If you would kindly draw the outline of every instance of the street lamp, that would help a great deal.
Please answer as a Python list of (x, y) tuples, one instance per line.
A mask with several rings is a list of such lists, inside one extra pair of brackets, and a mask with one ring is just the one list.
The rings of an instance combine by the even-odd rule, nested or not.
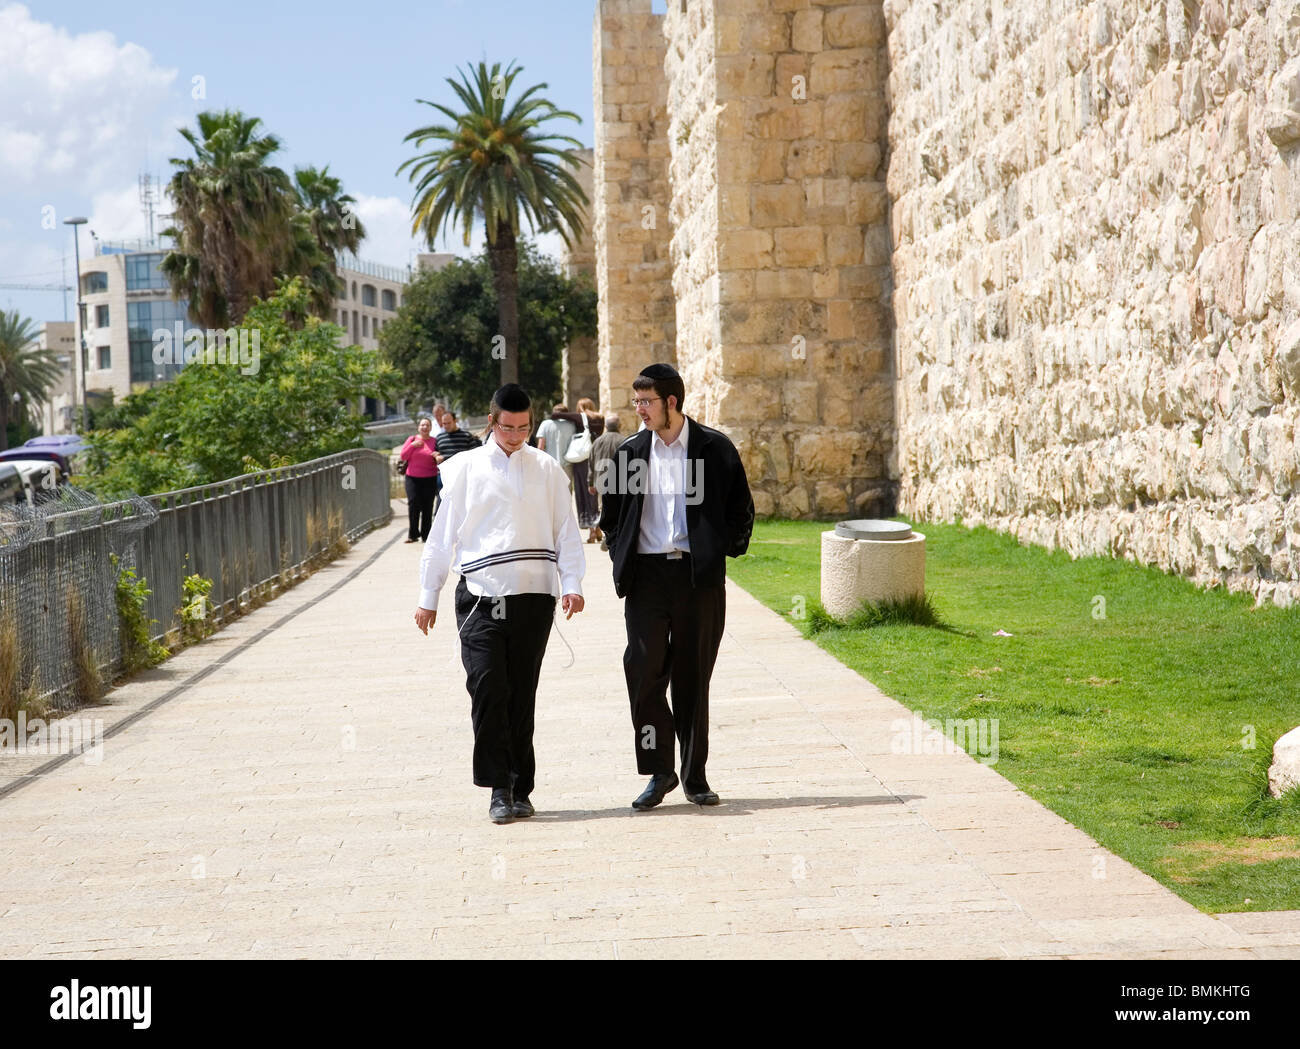
[[(87, 423), (85, 389), (84, 305), (82, 298), (82, 283), (79, 262), (79, 226), (88, 222), (87, 217), (73, 217), (64, 220), (64, 224), (74, 226), (74, 236), (75, 273), (77, 281), (77, 354), (77, 371), (80, 378), (81, 397), (80, 406), (80, 431), (84, 434), (87, 430)], [(76, 387), (74, 382), (74, 401)]]

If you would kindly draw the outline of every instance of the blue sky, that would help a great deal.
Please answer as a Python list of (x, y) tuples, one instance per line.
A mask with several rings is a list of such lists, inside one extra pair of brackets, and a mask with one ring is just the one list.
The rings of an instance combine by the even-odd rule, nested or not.
[[(168, 178), (168, 158), (190, 151), (175, 130), (204, 109), (238, 108), (257, 117), (285, 143), (277, 160), (282, 168), (325, 163), (359, 201), (358, 213), (371, 232), (361, 256), (391, 265), (406, 265), (418, 243), (409, 237), (410, 183), (394, 170), (414, 152), (403, 136), (439, 115), (415, 98), (456, 103), (445, 79), (468, 62), (517, 60), (524, 68), (516, 87), (545, 81), (547, 98), (582, 117), (582, 123), (554, 121), (554, 130), (592, 145), (591, 31), (595, 0), (434, 0), (424, 3), (391, 0), (370, 4), (324, 0), (228, 0), (204, 5), (82, 2), (15, 4), (0, 0), (0, 283), (56, 283), (71, 238), (63, 217), (86, 214), (101, 240), (142, 235), (145, 226), (135, 181), (142, 172)], [(17, 308), (37, 321), (62, 318), (61, 296), (0, 289), (0, 308)], [(41, 225), (50, 204), (59, 224), (53, 231)], [(82, 256), (91, 251), (90, 236), (82, 229)], [(465, 251), (457, 238), (438, 249)]]

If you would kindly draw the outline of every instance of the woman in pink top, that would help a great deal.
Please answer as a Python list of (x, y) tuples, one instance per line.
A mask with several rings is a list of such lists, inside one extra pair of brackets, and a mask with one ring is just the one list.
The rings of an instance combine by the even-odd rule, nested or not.
[(407, 544), (427, 540), (430, 531), (433, 513), (433, 503), (437, 488), (438, 465), (435, 456), (435, 442), (431, 436), (432, 422), (428, 417), (419, 419), (417, 434), (407, 439), (398, 455), (407, 463), (405, 485), (408, 508), (409, 526)]

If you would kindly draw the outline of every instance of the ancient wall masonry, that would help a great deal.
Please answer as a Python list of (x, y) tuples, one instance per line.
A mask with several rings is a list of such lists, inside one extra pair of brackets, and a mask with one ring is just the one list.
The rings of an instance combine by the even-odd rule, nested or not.
[[(573, 339), (565, 349), (562, 360), (561, 391), (566, 403), (575, 410), (578, 400), (584, 397), (599, 398), (600, 386), (596, 339), (587, 335)], [(588, 205), (588, 222), (582, 236), (573, 242), (564, 255), (565, 272), (572, 279), (584, 274), (595, 284), (595, 252), (591, 220), (595, 207)], [(594, 196), (594, 150), (577, 151), (581, 162), (576, 176), (590, 202)]]
[[(794, 516), (884, 513), (894, 500), (915, 519), (978, 522), (1075, 555), (1110, 552), (1285, 604), (1300, 598), (1300, 407), (1300, 0), (669, 0), (666, 16), (651, 15), (649, 0), (599, 0), (597, 15), (596, 269), (601, 291), (601, 400), (625, 405), (622, 389), (656, 344), (685, 374), (689, 412), (729, 432), (743, 453), (760, 512)], [(642, 202), (655, 203), (660, 224), (648, 231), (638, 222)]]
[(1074, 554), (1110, 552), (1287, 604), (1300, 595), (1300, 510), (1296, 431), (1300, 370), (1300, 184), (1300, 2), (1121, 0), (939, 4), (888, 0), (891, 163), (902, 508), (917, 518), (977, 522)]
[(893, 435), (888, 208), (883, 180), (886, 149), (884, 21), (879, 2), (815, 4), (790, 0), (695, 0), (669, 4), (664, 24), (669, 125), (673, 282), (676, 305), (678, 363), (687, 387), (687, 410), (730, 434), (742, 453), (759, 512), (797, 516), (878, 512), (892, 508), (895, 493), (889, 472)]
[(621, 414), (625, 432), (632, 433), (635, 416), (630, 406), (631, 383), (643, 366), (656, 361), (675, 363), (675, 311), (668, 254), (669, 224), (668, 154), (663, 16), (652, 14), (650, 0), (599, 0), (593, 25), (593, 71), (595, 126), (595, 153), (592, 225), (599, 306), (597, 355), (600, 408)]

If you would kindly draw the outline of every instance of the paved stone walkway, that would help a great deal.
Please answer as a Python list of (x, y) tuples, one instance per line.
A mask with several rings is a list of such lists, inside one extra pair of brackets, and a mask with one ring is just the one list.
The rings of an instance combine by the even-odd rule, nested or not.
[(621, 666), (623, 624), (605, 556), (589, 545), (588, 611), (561, 627), (578, 658), (553, 634), (539, 692), (537, 817), (498, 828), (486, 819), (487, 794), (470, 783), (471, 728), (447, 589), (439, 624), (427, 639), (411, 623), (420, 546), (401, 544), (404, 524), (396, 521), (282, 597), (111, 695), (112, 704), (88, 713), (111, 728), (98, 765), (78, 758), (23, 782), (37, 760), (0, 758), (0, 774), (18, 787), (0, 798), (0, 957), (911, 957), (1300, 957), (1300, 913), (1205, 916), (964, 754), (893, 754), (894, 720), (912, 715), (731, 585), (727, 629), (714, 681), (710, 777), (724, 804), (701, 811), (674, 792), (656, 811), (634, 814), (628, 804), (644, 785), (634, 767)]

